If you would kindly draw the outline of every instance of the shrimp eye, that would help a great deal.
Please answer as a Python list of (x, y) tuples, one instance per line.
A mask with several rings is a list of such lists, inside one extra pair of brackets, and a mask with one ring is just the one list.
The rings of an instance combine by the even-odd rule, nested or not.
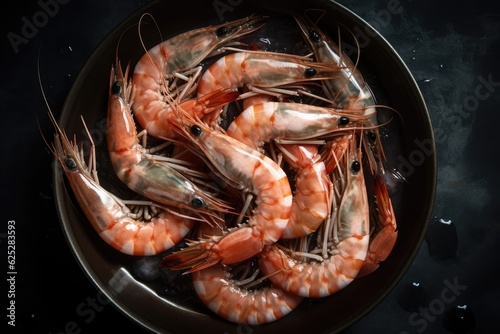
[(71, 170), (75, 170), (77, 167), (76, 163), (73, 158), (66, 158), (65, 160), (65, 164), (67, 168)]
[(113, 95), (120, 95), (122, 91), (122, 89), (121, 85), (119, 81), (115, 81), (112, 86), (111, 90)]
[(369, 131), (368, 134), (368, 138), (371, 142), (375, 142), (376, 138), (376, 133), (373, 131)]
[(341, 126), (349, 124), (350, 121), (348, 117), (344, 116), (341, 116), (338, 121), (338, 125)]
[(320, 36), (316, 30), (311, 30), (309, 34), (309, 38), (310, 37), (312, 41), (317, 42), (320, 40)]
[(224, 26), (222, 27), (221, 27), (216, 30), (216, 34), (218, 37), (222, 37), (227, 35), (229, 31), (229, 28)]
[(191, 201), (191, 205), (195, 208), (201, 208), (206, 206), (206, 204), (204, 200), (202, 198), (195, 196)]
[(317, 72), (316, 69), (312, 68), (307, 68), (304, 73), (305, 76), (307, 77), (311, 77), (315, 76)]
[(361, 167), (360, 163), (358, 162), (360, 161), (355, 160), (351, 163), (351, 167), (350, 167), (352, 172), (354, 173), (358, 173), (360, 171)]
[(199, 137), (202, 133), (202, 129), (198, 126), (197, 125), (193, 125), (192, 127), (191, 125), (190, 131), (195, 137)]

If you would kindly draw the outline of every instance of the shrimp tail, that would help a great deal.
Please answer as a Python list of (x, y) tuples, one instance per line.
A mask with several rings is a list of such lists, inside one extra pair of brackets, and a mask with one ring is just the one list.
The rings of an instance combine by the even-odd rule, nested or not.
[(214, 243), (201, 243), (192, 245), (189, 247), (173, 253), (164, 257), (160, 263), (161, 266), (166, 267), (172, 270), (188, 270), (183, 273), (186, 274), (201, 270), (212, 266), (221, 261), (221, 258), (212, 256), (211, 248), (213, 247)]
[(197, 98), (207, 107), (211, 107), (213, 108), (217, 107), (222, 106), (228, 103), (237, 100), (240, 95), (239, 91), (232, 89), (220, 89)]

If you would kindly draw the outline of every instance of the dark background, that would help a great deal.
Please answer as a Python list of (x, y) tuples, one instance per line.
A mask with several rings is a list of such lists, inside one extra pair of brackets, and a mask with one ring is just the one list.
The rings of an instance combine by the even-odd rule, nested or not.
[[(499, 247), (500, 239), (498, 157), (496, 128), (499, 124), (500, 86), (500, 7), (496, 1), (373, 0), (369, 1), (340, 0), (338, 1), (370, 23), (388, 40), (406, 63), (419, 85), (428, 107), (435, 131), (438, 157), (438, 181), (434, 213), (427, 235), (412, 265), (394, 290), (371, 312), (348, 329), (345, 333), (447, 333), (472, 328), (474, 333), (498, 333), (500, 329)], [(51, 126), (44, 117), (46, 112), (37, 76), (37, 66), (39, 62), (47, 99), (57, 115), (76, 75), (99, 42), (118, 24), (147, 1), (74, 1), (62, 1), (37, 30), (25, 31), (27, 38), (15, 49), (8, 36), (21, 36), (25, 17), (31, 20), (42, 8), (38, 1), (18, 1), (8, 10), (2, 2), (0, 106), (3, 127), (1, 145), (1, 253), (7, 254), (7, 221), (16, 221), (16, 329), (23, 333), (64, 333), (66, 324), (75, 321), (75, 332), (86, 333), (109, 326), (114, 331), (132, 330), (137, 333), (143, 330), (102, 299), (73, 256), (60, 227), (54, 204), (51, 174), (51, 157), (39, 133), (51, 134)], [(384, 16), (390, 5), (397, 3), (403, 8), (400, 14)], [(449, 285), (455, 286), (456, 294), (451, 294)], [(79, 308), (86, 311), (84, 316), (75, 311)], [(40, 131), (36, 118), (40, 117)]]

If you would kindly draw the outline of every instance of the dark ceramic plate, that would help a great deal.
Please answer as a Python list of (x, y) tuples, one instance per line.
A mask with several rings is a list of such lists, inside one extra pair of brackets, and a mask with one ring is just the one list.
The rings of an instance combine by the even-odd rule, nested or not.
[[(144, 327), (156, 332), (189, 333), (201, 331), (208, 333), (267, 333), (286, 332), (331, 333), (340, 331), (359, 319), (379, 303), (394, 287), (408, 268), (420, 246), (432, 211), (436, 182), (436, 161), (433, 132), (426, 107), (418, 87), (407, 67), (389, 43), (359, 17), (342, 6), (330, 1), (198, 1), (186, 0), (177, 3), (175, 13), (168, 1), (155, 1), (131, 16), (109, 34), (105, 40), (98, 46), (77, 77), (62, 110), (60, 124), (68, 134), (75, 134), (81, 139), (85, 140), (80, 114), (90, 126), (98, 153), (98, 166), (102, 183), (107, 187), (114, 186), (114, 190), (119, 196), (123, 190), (113, 179), (107, 156), (104, 131), (110, 67), (114, 60), (116, 48), (122, 61), (134, 63), (143, 52), (137, 33), (137, 24), (143, 13), (152, 13), (164, 38), (191, 29), (247, 16), (253, 13), (269, 15), (271, 19), (295, 14), (310, 8), (319, 8), (326, 11), (321, 21), (324, 29), (336, 34), (338, 25), (348, 29), (360, 40), (360, 69), (374, 91), (379, 103), (390, 105), (401, 114), (390, 123), (397, 128), (383, 131), (385, 141), (398, 141), (389, 145), (389, 162), (406, 177), (407, 182), (399, 184), (396, 201), (399, 237), (391, 255), (376, 272), (351, 284), (333, 296), (315, 300), (307, 300), (286, 317), (270, 324), (249, 328), (236, 325), (218, 317), (203, 305), (192, 291), (172, 293), (156, 281), (144, 282), (134, 276), (134, 265), (139, 259), (116, 252), (102, 241), (91, 227), (67, 191), (63, 176), (57, 167), (54, 173), (55, 195), (63, 229), (72, 250), (90, 280), (126, 315)], [(151, 24), (144, 24), (142, 28), (146, 45), (150, 47), (159, 42), (158, 30)], [(267, 30), (271, 42), (281, 40), (271, 30)], [(352, 35), (344, 34), (346, 45), (353, 45)]]

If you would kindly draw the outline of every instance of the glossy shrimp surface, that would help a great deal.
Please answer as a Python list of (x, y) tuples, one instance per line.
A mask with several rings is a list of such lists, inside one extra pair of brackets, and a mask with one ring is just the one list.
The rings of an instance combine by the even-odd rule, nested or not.
[(375, 217), (370, 221), (374, 222), (370, 239), (369, 250), (366, 258), (358, 276), (358, 278), (368, 275), (379, 268), (381, 262), (385, 261), (394, 248), (398, 235), (396, 219), (393, 206), (386, 185), (379, 175), (374, 180), (374, 188), (376, 209), (371, 215)]
[(221, 263), (193, 273), (194, 288), (203, 303), (207, 305), (211, 310), (227, 320), (240, 324), (259, 325), (272, 322), (280, 319), (295, 309), (302, 302), (302, 297), (296, 295), (285, 291), (277, 287), (267, 287), (254, 291), (249, 291), (235, 284), (230, 274)]
[(120, 65), (116, 64), (111, 73), (109, 102), (108, 103), (107, 134), (108, 150), (115, 172), (121, 181), (138, 194), (160, 203), (190, 210), (194, 212), (211, 213), (210, 211), (223, 212), (227, 211), (227, 206), (221, 201), (199, 187), (168, 164), (152, 155), (139, 143), (134, 120), (130, 111), (129, 99), (130, 95), (130, 88), (126, 80), (126, 76), (121, 71)]
[[(169, 97), (170, 89), (167, 84), (179, 73), (191, 70), (207, 57), (211, 52), (229, 42), (259, 29), (265, 22), (265, 16), (252, 16), (245, 18), (217, 25), (195, 29), (177, 35), (155, 46), (145, 53), (135, 66), (132, 79), (134, 92), (134, 100), (131, 106), (137, 122), (153, 136), (167, 138), (175, 135), (168, 123), (173, 109), (169, 104)], [(188, 102), (200, 113), (209, 113), (214, 106), (214, 91), (209, 91), (207, 96)], [(231, 100), (231, 95), (218, 96), (219, 100), (223, 98)]]
[(194, 225), (194, 221), (171, 213), (163, 208), (158, 207), (157, 212), (150, 220), (139, 220), (134, 217), (126, 205), (114, 195), (102, 187), (83, 159), (83, 153), (78, 150), (77, 142), (72, 143), (58, 126), (52, 115), (50, 114), (53, 123), (57, 131), (52, 151), (60, 165), (77, 200), (81, 209), (95, 230), (104, 241), (115, 249), (127, 255), (141, 256), (158, 254), (171, 248), (183, 239)]
[(354, 140), (345, 163), (345, 180), (340, 181), (345, 185), (337, 208), (334, 203), (332, 210), (332, 217), (333, 229), (326, 224), (326, 234), (333, 233), (330, 248), (321, 261), (312, 260), (308, 261), (301, 261), (291, 255), (293, 251), (287, 252), (275, 245), (267, 246), (260, 256), (260, 266), (264, 273), (272, 275), (268, 278), (283, 289), (301, 296), (314, 298), (328, 296), (342, 289), (351, 283), (357, 276), (364, 262), (368, 250), (369, 238), (369, 209), (359, 149), (354, 148)]
[(272, 244), (280, 238), (289, 220), (292, 201), (292, 195), (288, 177), (281, 168), (271, 159), (259, 152), (219, 131), (213, 129), (195, 120), (184, 117), (180, 123), (179, 129), (183, 136), (189, 140), (210, 163), (212, 167), (224, 177), (226, 181), (255, 196), (256, 205), (245, 226), (234, 229), (217, 241), (200, 243), (164, 258), (164, 264), (168, 267), (179, 269), (191, 268), (195, 270), (220, 262), (227, 264), (237, 263), (258, 254), (264, 246)]
[(235, 88), (246, 86), (251, 87), (267, 88), (301, 82), (331, 78), (338, 76), (339, 68), (330, 64), (326, 64), (314, 62), (292, 54), (278, 53), (263, 51), (250, 51), (246, 52), (235, 52), (220, 58), (208, 68), (202, 76), (198, 86), (198, 96), (202, 96), (210, 92), (222, 89)]
[[(362, 75), (350, 58), (341, 51), (339, 45), (333, 41), (331, 37), (323, 31), (307, 17), (300, 17), (296, 16), (295, 19), (306, 42), (310, 47), (318, 61), (327, 62), (333, 62), (342, 68), (341, 74), (334, 79), (322, 81), (327, 88), (326, 92), (334, 105), (345, 110), (350, 113), (355, 112), (359, 114), (365, 114), (376, 115), (375, 109), (376, 103), (373, 95)], [(370, 169), (373, 175), (380, 169), (385, 158), (385, 154), (380, 139), (378, 128), (373, 126), (377, 125), (377, 117), (372, 117), (370, 122), (373, 129), (364, 133), (366, 137), (364, 141), (365, 149), (370, 165)]]
[(285, 159), (296, 172), (295, 180), (295, 187), (290, 218), (286, 228), (282, 235), (282, 239), (292, 239), (306, 236), (316, 231), (323, 222), (329, 213), (329, 208), (328, 208), (331, 184), (326, 172), (325, 165), (320, 156), (316, 145), (302, 145), (289, 144), (280, 146), (281, 150), (284, 154)]
[[(212, 311), (221, 317), (232, 322), (240, 324), (259, 325), (272, 322), (282, 318), (288, 314), (300, 304), (304, 298), (285, 291), (271, 284), (264, 285), (263, 287), (249, 287), (250, 283), (256, 281), (236, 274), (227, 266), (220, 263), (192, 273), (192, 278), (195, 291), (200, 300)], [(206, 224), (199, 227), (198, 234), (207, 235), (222, 235), (222, 230), (217, 228), (209, 228)], [(243, 272), (248, 272), (248, 275), (252, 275), (252, 269), (248, 270), (248, 265)]]
[(360, 128), (368, 125), (370, 116), (347, 115), (332, 108), (324, 107), (313, 105), (289, 102), (275, 102), (271, 101), (251, 106), (246, 109), (231, 123), (226, 132), (230, 136), (250, 146), (259, 147), (264, 143), (272, 139), (277, 140), (283, 139), (296, 140), (311, 139), (330, 134), (337, 131)]
[[(325, 165), (319, 154), (317, 145), (283, 144), (278, 146), (286, 162), (296, 171), (295, 182), (290, 219), (282, 236), (283, 240), (305, 236), (315, 231), (326, 217), (329, 212), (328, 208), (330, 185), (326, 172)], [(284, 124), (280, 124), (279, 116), (275, 117), (274, 113), (261, 112), (260, 108), (267, 105), (262, 103), (274, 102), (270, 95), (260, 94), (243, 99), (244, 111), (231, 123), (226, 131), (228, 135), (245, 143), (251, 147), (261, 150), (264, 143), (282, 136), (286, 136), (285, 131), (273, 130), (279, 128), (288, 128)], [(301, 121), (312, 116), (304, 114), (308, 112), (307, 108), (301, 110), (301, 104), (290, 104), (297, 107), (297, 113), (286, 120), (290, 123), (301, 122), (296, 126), (304, 125), (304, 132), (309, 124)], [(293, 129), (289, 134), (289, 138), (301, 139), (302, 131)], [(282, 104), (270, 103), (270, 107)]]

